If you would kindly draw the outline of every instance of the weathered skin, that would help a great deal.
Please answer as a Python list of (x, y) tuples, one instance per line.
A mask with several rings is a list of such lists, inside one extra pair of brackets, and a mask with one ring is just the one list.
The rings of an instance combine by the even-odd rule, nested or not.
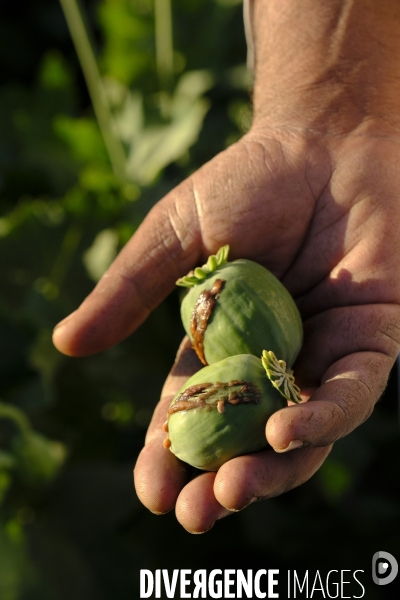
[(145, 507), (158, 514), (176, 509), (177, 519), (186, 530), (196, 533), (206, 532), (219, 520), (257, 500), (275, 497), (307, 481), (323, 463), (333, 442), (345, 436), (367, 419), (384, 390), (400, 344), (400, 209), (400, 116), (398, 64), (400, 53), (400, 3), (396, 0), (378, 2), (352, 1), (286, 0), (284, 11), (281, 0), (253, 2), (257, 61), (255, 74), (253, 126), (249, 133), (183, 182), (157, 204), (92, 293), (75, 313), (61, 323), (53, 337), (58, 348), (67, 355), (84, 356), (113, 346), (132, 333), (173, 288), (176, 277), (187, 272), (226, 242), (236, 257), (245, 256), (267, 266), (283, 281), (297, 301), (305, 320), (305, 342), (295, 372), (311, 401), (282, 409), (269, 418), (266, 435), (275, 452), (265, 451), (226, 462), (218, 473), (204, 473), (192, 480), (191, 471), (161, 446), (162, 425), (172, 396), (200, 365), (185, 343), (166, 383), (135, 469), (136, 490)]
[(292, 297), (286, 289), (272, 273), (257, 263), (243, 258), (220, 266), (204, 280), (190, 288), (181, 305), (182, 322), (192, 343), (196, 337), (193, 331), (193, 312), (199, 297), (203, 293), (212, 291), (215, 282), (224, 281), (213, 305), (201, 341), (201, 354), (197, 352), (203, 364), (212, 364), (227, 357), (242, 354), (252, 354), (259, 357), (265, 347), (270, 349), (291, 367), (300, 351), (303, 336), (301, 317)]
[(214, 471), (233, 457), (260, 450), (268, 446), (265, 434), (265, 426), (268, 419), (274, 412), (287, 404), (269, 380), (260, 359), (251, 355), (236, 355), (203, 368), (190, 378), (177, 394), (171, 404), (168, 415), (168, 442), (166, 446), (180, 459), (199, 469)]

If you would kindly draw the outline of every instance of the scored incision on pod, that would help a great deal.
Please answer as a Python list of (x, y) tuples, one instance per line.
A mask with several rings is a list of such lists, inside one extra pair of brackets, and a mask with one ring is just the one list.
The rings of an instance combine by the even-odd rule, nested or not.
[(207, 364), (204, 354), (204, 335), (214, 307), (225, 282), (223, 279), (216, 279), (213, 284), (210, 290), (203, 290), (199, 295), (193, 310), (190, 321), (190, 331), (192, 338), (192, 342), (193, 348), (201, 362), (205, 365)]
[(189, 289), (181, 305), (182, 322), (196, 352), (203, 364), (211, 364), (229, 356), (244, 354), (260, 355), (266, 346), (291, 367), (296, 359), (302, 343), (302, 324), (299, 312), (291, 295), (275, 276), (262, 266), (252, 261), (244, 259), (228, 262), (229, 246), (224, 246), (217, 254), (210, 257), (205, 265), (196, 269), (188, 275), (178, 280), (177, 284)]
[(285, 362), (277, 360), (274, 353), (264, 351), (261, 359), (251, 355), (239, 355), (230, 357), (212, 365), (205, 367), (192, 376), (175, 397), (170, 406), (163, 430), (168, 434), (163, 444), (179, 458), (197, 468), (205, 470), (216, 470), (225, 462), (236, 456), (263, 449), (268, 445), (265, 436), (265, 428), (266, 422), (271, 414), (285, 405), (281, 397), (296, 402), (300, 401), (299, 388), (295, 385), (293, 375), (287, 372)]
[(219, 413), (225, 412), (224, 406), (225, 402), (235, 405), (242, 404), (259, 404), (261, 401), (261, 390), (252, 382), (241, 380), (233, 380), (228, 382), (205, 383), (188, 387), (179, 396), (169, 409), (168, 415), (181, 411), (199, 408), (203, 409), (216, 407)]

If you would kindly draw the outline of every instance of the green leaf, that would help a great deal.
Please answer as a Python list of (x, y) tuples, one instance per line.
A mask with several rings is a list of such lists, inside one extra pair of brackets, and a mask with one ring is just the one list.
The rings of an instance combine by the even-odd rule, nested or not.
[(3, 600), (19, 600), (22, 596), (23, 591), (34, 579), (34, 574), (33, 569), (29, 563), (25, 548), (25, 543), (23, 531), (17, 519), (13, 518), (4, 523), (0, 522), (0, 547), (1, 551), (0, 570), (0, 598)]
[(84, 162), (95, 159), (105, 162), (107, 157), (103, 140), (96, 122), (92, 119), (86, 118), (75, 119), (64, 115), (58, 115), (53, 122), (54, 133), (68, 145), (73, 156), (78, 160)]
[(53, 51), (45, 55), (39, 74), (39, 81), (44, 88), (51, 89), (64, 89), (69, 87), (72, 82), (71, 74), (63, 56), (58, 52)]
[(131, 144), (133, 139), (139, 135), (143, 131), (144, 125), (143, 96), (137, 92), (129, 92), (127, 91), (124, 97), (114, 115), (114, 123), (117, 135), (119, 136), (121, 140), (127, 144)]
[(117, 182), (115, 176), (109, 166), (102, 163), (90, 163), (84, 167), (80, 173), (79, 180), (83, 189), (97, 193), (106, 192), (115, 189)]
[(51, 481), (59, 471), (66, 458), (66, 450), (63, 444), (59, 442), (49, 440), (42, 435), (34, 431), (17, 435), (12, 444), (12, 450), (16, 460), (15, 469), (21, 478), (29, 485), (43, 484)]
[[(100, 3), (98, 11), (99, 19), (105, 34), (105, 40), (101, 64), (104, 72), (125, 84), (129, 85), (141, 74), (145, 71), (149, 72), (154, 53), (153, 46), (153, 39), (154, 33), (152, 20), (145, 10), (145, 2), (138, 3), (125, 0), (109, 0)], [(153, 8), (150, 4), (148, 13)]]
[(12, 454), (4, 451), (0, 449), (0, 503), (2, 496), (2, 491), (4, 487), (4, 480), (3, 475), (6, 469), (12, 469), (15, 464), (15, 460)]
[(200, 132), (204, 117), (210, 107), (206, 99), (198, 99), (187, 111), (169, 125), (146, 128), (142, 134), (137, 136), (133, 141), (127, 162), (127, 173), (129, 177), (143, 185), (150, 185), (164, 167), (180, 158), (196, 141)]
[(89, 276), (93, 280), (97, 282), (108, 268), (116, 256), (119, 243), (119, 237), (117, 232), (112, 229), (105, 229), (97, 235), (92, 245), (83, 255), (82, 259)]
[(182, 113), (189, 109), (192, 104), (199, 98), (205, 94), (212, 86), (214, 82), (213, 78), (210, 72), (206, 70), (200, 71), (190, 71), (183, 74), (180, 78), (176, 87), (171, 103), (171, 115), (172, 119), (178, 119)]

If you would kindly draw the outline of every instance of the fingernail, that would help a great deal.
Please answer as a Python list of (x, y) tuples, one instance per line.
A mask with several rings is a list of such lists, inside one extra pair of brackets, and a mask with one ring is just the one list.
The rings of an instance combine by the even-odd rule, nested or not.
[(281, 449), (275, 448), (274, 447), (275, 452), (280, 453), (284, 453), (295, 449), (300, 448), (304, 445), (302, 441), (298, 440), (292, 440), (288, 445), (287, 447)]
[(193, 535), (201, 535), (211, 530), (213, 527), (215, 523), (214, 522), (211, 526), (204, 530), (200, 531), (193, 531), (185, 528), (187, 532)]
[(235, 508), (226, 508), (231, 512), (239, 512), (243, 510), (249, 506), (251, 504), (258, 501), (259, 497), (255, 497), (245, 504), (240, 508), (239, 509)]
[(75, 311), (73, 312), (61, 321), (55, 326), (53, 332), (57, 332), (62, 328), (64, 327), (77, 311)]
[(217, 520), (221, 520), (221, 519), (225, 518), (231, 514), (231, 512), (237, 512), (234, 510), (232, 511), (232, 510), (226, 507), (223, 507), (223, 509), (220, 514), (217, 518)]

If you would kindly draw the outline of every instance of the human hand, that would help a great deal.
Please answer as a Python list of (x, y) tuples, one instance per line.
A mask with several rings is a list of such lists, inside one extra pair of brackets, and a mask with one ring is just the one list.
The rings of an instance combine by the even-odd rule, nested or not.
[[(254, 259), (271, 269), (293, 293), (304, 318), (305, 342), (295, 368), (296, 379), (307, 393), (313, 392), (309, 402), (283, 409), (271, 417), (266, 426), (266, 436), (273, 449), (232, 460), (215, 473), (205, 473), (190, 481), (191, 471), (161, 445), (165, 435), (161, 429), (171, 397), (200, 364), (185, 345), (150, 426), (145, 447), (137, 463), (135, 477), (139, 497), (153, 512), (164, 513), (175, 507), (179, 521), (191, 532), (207, 531), (217, 519), (257, 499), (275, 496), (307, 480), (326, 458), (331, 443), (349, 432), (366, 419), (384, 388), (398, 348), (400, 333), (398, 328), (400, 283), (396, 280), (400, 253), (398, 199), (400, 176), (397, 169), (400, 151), (394, 140), (358, 135), (338, 139), (322, 139), (279, 131), (254, 130), (191, 177), (158, 204), (89, 297), (55, 334), (55, 344), (69, 355), (84, 355), (101, 350), (125, 338), (170, 290), (176, 279), (228, 242), (234, 258), (243, 257)], [(301, 442), (304, 448), (284, 453)]]
[(67, 354), (80, 356), (103, 350), (128, 336), (172, 289), (175, 281), (225, 244), (231, 245), (231, 258), (250, 258), (266, 266), (285, 284), (296, 300), (304, 320), (305, 335), (303, 348), (295, 365), (295, 376), (305, 395), (312, 394), (308, 402), (279, 410), (266, 423), (266, 437), (272, 449), (229, 461), (216, 473), (204, 473), (190, 481), (191, 471), (162, 446), (164, 435), (161, 429), (169, 401), (186, 378), (199, 366), (188, 347), (183, 346), (153, 419), (135, 470), (136, 489), (142, 502), (153, 512), (164, 513), (176, 506), (177, 518), (189, 532), (207, 531), (216, 520), (257, 500), (281, 494), (311, 477), (329, 453), (330, 445), (366, 420), (383, 391), (400, 344), (400, 282), (398, 277), (400, 258), (399, 160), (400, 140), (395, 56), (400, 10), (395, 0), (384, 0), (384, 9), (373, 2), (334, 0), (328, 2), (287, 0), (285, 11), (274, 9), (274, 1), (255, 0), (257, 66), (254, 98), (255, 116), (252, 130), (235, 145), (226, 150), (171, 192), (154, 208), (90, 296), (54, 333), (55, 346)]

